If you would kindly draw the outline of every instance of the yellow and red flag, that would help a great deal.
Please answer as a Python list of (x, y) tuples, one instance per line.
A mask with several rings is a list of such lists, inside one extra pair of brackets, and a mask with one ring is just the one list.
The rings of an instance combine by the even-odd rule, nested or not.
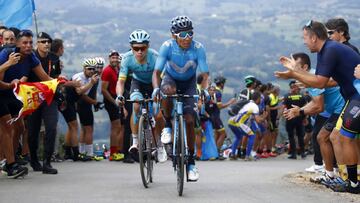
[(15, 97), (23, 103), (23, 106), (19, 113), (17, 118), (11, 119), (10, 124), (20, 118), (30, 114), (36, 110), (45, 100), (49, 106), (53, 100), (55, 93), (57, 87), (59, 83), (63, 83), (66, 81), (62, 79), (54, 79), (49, 81), (37, 82), (31, 82), (33, 83), (25, 82), (21, 82), (17, 84), (13, 90)]

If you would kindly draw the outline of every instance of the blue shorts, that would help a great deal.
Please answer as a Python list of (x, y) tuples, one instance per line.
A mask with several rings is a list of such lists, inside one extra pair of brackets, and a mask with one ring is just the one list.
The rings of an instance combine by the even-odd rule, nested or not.
[[(168, 85), (174, 87), (176, 87), (177, 93), (182, 94), (191, 95), (195, 95), (197, 94), (196, 87), (196, 75), (195, 75), (188, 80), (186, 81), (180, 81), (173, 79), (166, 71), (165, 74), (162, 80), (160, 88), (162, 92), (164, 88), (164, 86)], [(188, 98), (184, 100), (184, 105), (183, 110), (184, 114), (190, 114), (195, 115), (195, 110), (193, 109), (197, 106), (195, 106), (196, 103), (195, 98)]]

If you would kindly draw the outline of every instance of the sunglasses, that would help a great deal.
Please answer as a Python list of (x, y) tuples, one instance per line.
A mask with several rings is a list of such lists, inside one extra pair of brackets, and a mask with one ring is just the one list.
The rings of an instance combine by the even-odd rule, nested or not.
[(305, 27), (307, 27), (311, 29), (313, 29), (312, 25), (313, 23), (312, 19), (311, 21), (310, 19), (305, 25)]
[(188, 37), (191, 38), (193, 37), (194, 33), (193, 31), (182, 31), (184, 32), (175, 33), (174, 35), (178, 37), (178, 38), (185, 39)]
[(44, 44), (48, 43), (49, 45), (51, 43), (50, 40), (40, 40), (37, 42)]
[(334, 34), (336, 30), (331, 30), (327, 31), (327, 32), (329, 36)]
[(86, 68), (86, 70), (93, 71), (95, 71), (95, 68), (91, 67), (87, 67), (89, 68)]
[(143, 52), (149, 47), (145, 46), (137, 47), (132, 46), (132, 49), (137, 52), (141, 50)]

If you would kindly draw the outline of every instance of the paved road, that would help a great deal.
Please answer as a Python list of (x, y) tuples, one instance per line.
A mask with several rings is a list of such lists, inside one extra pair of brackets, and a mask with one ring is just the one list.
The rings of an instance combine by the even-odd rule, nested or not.
[(260, 160), (255, 162), (235, 161), (217, 161), (197, 162), (200, 170), (200, 180), (196, 183), (185, 183), (183, 198), (177, 196), (175, 177), (170, 162), (156, 165), (153, 184), (146, 190), (142, 185), (139, 172), (138, 164), (129, 164), (110, 162), (106, 160), (98, 162), (75, 163), (71, 162), (57, 163), (52, 164), (59, 169), (59, 175), (45, 175), (30, 171), (29, 175), (24, 179), (13, 180), (0, 177), (0, 202), (23, 202), (27, 203), (36, 202), (84, 202), (88, 203), (95, 202), (200, 202), (257, 202), (261, 203), (270, 202), (348, 202), (352, 200), (326, 189), (315, 189), (306, 185), (291, 183), (285, 176), (289, 174), (300, 172), (311, 164), (311, 157), (304, 160), (288, 160), (283, 156), (274, 159)]

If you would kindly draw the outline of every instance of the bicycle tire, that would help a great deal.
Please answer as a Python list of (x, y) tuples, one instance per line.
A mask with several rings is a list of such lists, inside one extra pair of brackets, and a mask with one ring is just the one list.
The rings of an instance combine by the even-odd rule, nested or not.
[(177, 144), (176, 148), (177, 150), (176, 155), (177, 161), (177, 185), (178, 195), (181, 196), (182, 196), (183, 192), (184, 180), (184, 174), (185, 154), (185, 150), (184, 131), (184, 123), (183, 116), (181, 115), (178, 117), (179, 121), (179, 125), (178, 132), (175, 133), (178, 133), (177, 138)]
[[(144, 116), (140, 116), (139, 123), (139, 131), (138, 129), (139, 135), (138, 134), (139, 144), (139, 161), (140, 171), (142, 182), (145, 188), (148, 188), (148, 186), (150, 182), (151, 167), (149, 167), (151, 163), (151, 152), (148, 151), (146, 143), (147, 141), (145, 136), (144, 119), (145, 119)], [(145, 157), (146, 159), (143, 158)]]

